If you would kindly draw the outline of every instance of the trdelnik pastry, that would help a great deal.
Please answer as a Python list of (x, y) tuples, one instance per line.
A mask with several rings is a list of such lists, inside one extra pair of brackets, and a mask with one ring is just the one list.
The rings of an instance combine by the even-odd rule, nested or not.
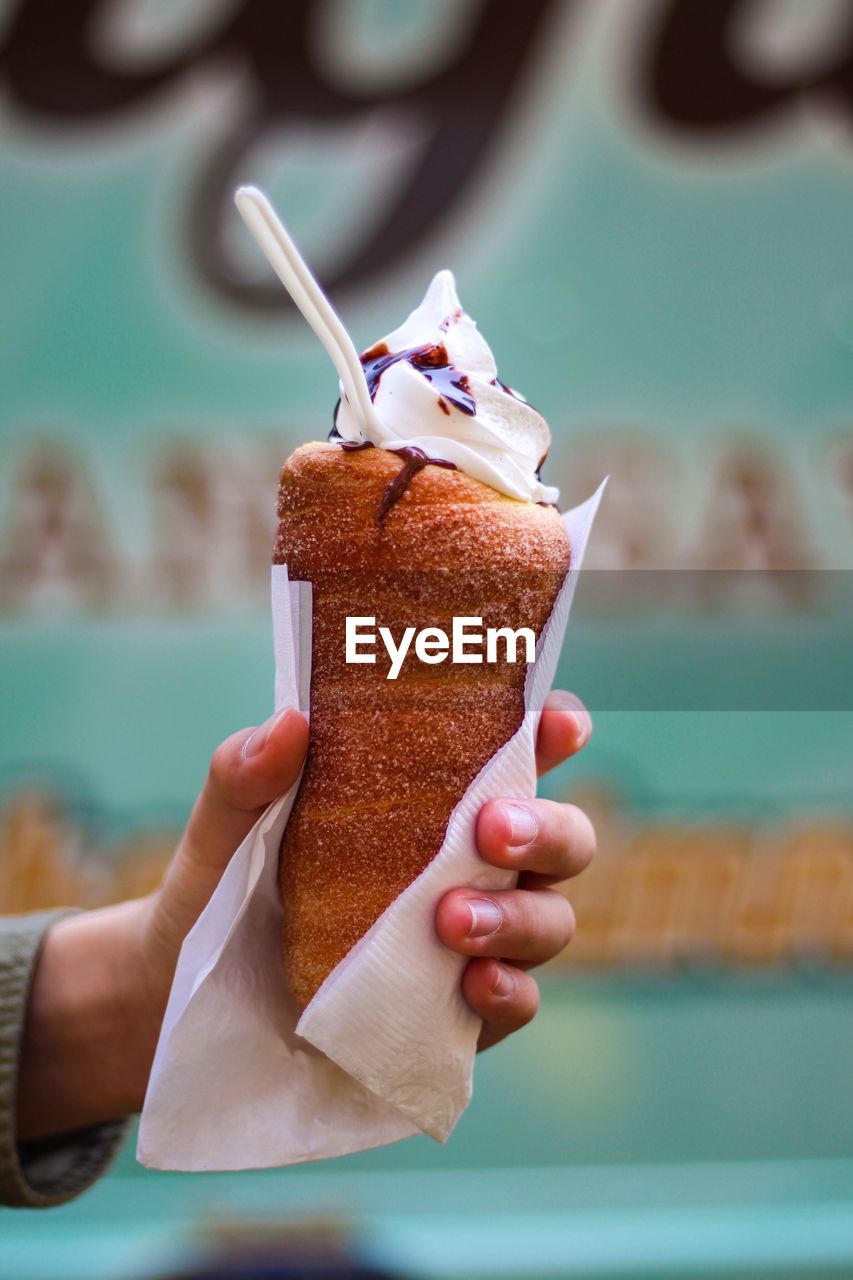
[(363, 360), (263, 191), (249, 187), (235, 193), (240, 214), (337, 370), (341, 395), (331, 439), (298, 448), (281, 471), (278, 530), (271, 576), (276, 712), (293, 705), (310, 717), (310, 747), (302, 779), (265, 810), (234, 856), (181, 950), (148, 1087), (139, 1136), (139, 1159), (155, 1168), (206, 1170), (266, 1167), (345, 1155), (422, 1133), (444, 1142), (470, 1101), (480, 1022), (463, 993), (466, 957), (444, 946), (434, 928), (438, 904), (453, 887), (489, 894), (512, 888), (514, 873), (479, 857), (476, 821), (489, 799), (535, 795), (537, 725), (558, 663), (579, 569), (602, 490), (563, 516), (538, 471), (549, 444), (548, 428), (537, 411), (499, 379), (490, 350), (458, 303), (451, 275), (441, 271), (407, 323), (365, 352)]
[[(331, 440), (300, 446), (284, 464), (280, 482), (275, 563), (287, 563), (290, 578), (313, 583), (311, 742), (303, 779), (282, 840), (280, 875), (284, 913), (284, 960), (290, 988), (302, 1006), (383, 912), (425, 869), (441, 848), (451, 813), (479, 772), (521, 726), (527, 668), (510, 639), (524, 628), (540, 636), (569, 567), (570, 542), (555, 505), (558, 493), (539, 478), (551, 439), (542, 415), (499, 379), (492, 353), (456, 296), (452, 274), (442, 270), (404, 324), (361, 355), (371, 406), (354, 404), (343, 385)], [(390, 657), (382, 646), (362, 661), (346, 662), (347, 619), (374, 618), (399, 644), (406, 635), (427, 637), (398, 660), (396, 678), (388, 679)], [(451, 634), (458, 619), (473, 619), (505, 640), (488, 655), (469, 651), (457, 661), (436, 637)]]

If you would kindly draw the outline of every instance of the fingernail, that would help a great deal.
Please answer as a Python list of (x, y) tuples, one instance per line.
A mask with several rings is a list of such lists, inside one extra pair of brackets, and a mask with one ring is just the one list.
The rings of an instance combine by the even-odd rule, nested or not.
[(508, 843), (512, 846), (520, 846), (529, 844), (537, 834), (537, 824), (533, 813), (527, 808), (513, 804), (509, 804), (504, 807), (510, 823), (510, 834)]
[(263, 749), (275, 724), (289, 712), (290, 708), (284, 708), (273, 715), (260, 725), (245, 741), (241, 749), (241, 755), (244, 760), (258, 755)]
[(496, 903), (490, 900), (482, 899), (468, 900), (471, 917), (471, 922), (468, 933), (468, 938), (479, 938), (493, 935), (501, 926), (503, 919), (502, 911)]
[(512, 994), (516, 986), (516, 981), (514, 976), (511, 971), (506, 966), (499, 964), (495, 964), (494, 969), (494, 979), (490, 985), (493, 994), (499, 997), (506, 997)]
[(578, 747), (584, 746), (592, 734), (592, 722), (589, 716), (583, 713), (576, 712), (572, 712), (571, 717), (574, 722)]

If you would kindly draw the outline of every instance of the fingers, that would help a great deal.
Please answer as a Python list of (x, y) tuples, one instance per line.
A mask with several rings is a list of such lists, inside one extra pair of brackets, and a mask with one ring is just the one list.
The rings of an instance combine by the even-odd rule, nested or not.
[(537, 984), (532, 976), (514, 967), (493, 960), (475, 959), (467, 965), (462, 981), (462, 992), (470, 1007), (484, 1021), (478, 1045), (481, 1050), (491, 1046), (530, 1022), (539, 1009), (539, 992)]
[(596, 844), (595, 831), (587, 815), (576, 806), (544, 800), (516, 800), (502, 799), (487, 802), (479, 812), (476, 830), (478, 848), (481, 858), (497, 866), (521, 872), (534, 873), (541, 884), (558, 882), (575, 876), (586, 867), (594, 855)]
[(308, 726), (304, 716), (293, 708), (273, 716), (257, 729), (242, 730), (224, 741), (214, 753), (206, 782), (158, 892), (152, 898), (143, 929), (150, 985), (154, 999), (165, 999), (183, 939), (207, 905), (229, 861), (268, 804), (286, 792), (298, 777), (308, 745)]
[(287, 708), (274, 715), (257, 728), (239, 731), (221, 743), (212, 756), (207, 787), (214, 801), (241, 810), (265, 806), (290, 787), (298, 774), (307, 748), (308, 734), (306, 718), (296, 709)]
[[(526, 888), (488, 892), (455, 888), (443, 896), (436, 913), (436, 932), (447, 947), (471, 958), (463, 974), (462, 992), (470, 1007), (484, 1020), (478, 1048), (485, 1048), (524, 1026), (534, 1017), (539, 1005), (538, 987), (526, 968), (551, 960), (570, 942), (575, 926), (574, 912), (566, 898), (543, 886), (572, 877), (584, 869), (595, 853), (595, 832), (587, 816), (575, 806), (540, 800), (500, 799), (486, 803), (477, 817), (477, 842), (480, 855), (494, 865), (523, 874)], [(537, 738), (537, 768), (541, 774), (581, 749), (592, 732), (592, 720), (582, 703), (572, 694), (558, 690), (548, 696), (540, 719)]]
[(550, 693), (546, 699), (539, 722), (536, 749), (537, 770), (540, 775), (561, 763), (566, 759), (575, 754), (585, 745), (592, 733), (592, 721), (589, 713), (581, 701), (569, 691), (555, 690)]
[(560, 893), (549, 889), (522, 889), (485, 892), (472, 889), (454, 889), (445, 894), (439, 903), (436, 914), (436, 930), (442, 942), (451, 949), (467, 956), (503, 958), (534, 966), (552, 959), (568, 944), (574, 932), (575, 920), (571, 905)]
[(462, 994), (473, 1011), (484, 1021), (478, 1048), (486, 1048), (529, 1023), (539, 1008), (539, 986), (523, 966), (534, 965), (552, 958), (569, 942), (574, 931), (574, 914), (569, 903), (553, 890), (519, 890), (485, 893), (457, 888), (443, 896), (435, 916), (438, 935), (448, 948), (473, 957), (466, 967), (462, 981)]
[(242, 730), (225, 740), (215, 751), (204, 788), (195, 806), (182, 842), (183, 850), (196, 864), (222, 868), (250, 830), (265, 807), (287, 791), (299, 775), (308, 745), (308, 724), (300, 712), (292, 708), (281, 711), (256, 729)]

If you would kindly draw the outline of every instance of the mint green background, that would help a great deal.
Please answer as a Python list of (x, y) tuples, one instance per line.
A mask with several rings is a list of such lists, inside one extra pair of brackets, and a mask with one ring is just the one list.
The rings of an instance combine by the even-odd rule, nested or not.
[[(849, 1094), (853, 1022), (848, 975), (548, 978), (534, 1027), (479, 1063), (475, 1100), (446, 1149), (420, 1141), (309, 1170), (194, 1179), (144, 1173), (127, 1150), (116, 1172), (86, 1199), (46, 1219), (5, 1215), (0, 1269), (19, 1276), (125, 1275), (166, 1251), (188, 1226), (224, 1210), (269, 1217), (332, 1203), (361, 1212), (382, 1255), (426, 1274), (686, 1274), (704, 1263), (713, 1275), (843, 1274), (853, 1268), (853, 1114)], [(818, 120), (794, 122), (716, 150), (666, 142), (638, 117), (616, 66), (626, 3), (583, 35), (559, 28), (479, 196), (392, 278), (344, 301), (345, 320), (361, 346), (399, 322), (439, 265), (455, 269), (462, 299), (492, 344), (502, 376), (534, 399), (553, 425), (550, 477), (574, 493), (573, 444), (638, 431), (662, 446), (672, 465), (661, 513), (685, 539), (711, 503), (709, 458), (742, 431), (766, 442), (792, 479), (816, 567), (850, 568), (853, 526), (831, 466), (832, 448), (849, 433), (853, 400), (853, 298), (849, 246), (853, 209), (853, 147)], [(192, 274), (181, 247), (182, 203), (206, 123), (200, 102), (180, 99), (125, 130), (54, 139), (6, 115), (0, 150), (0, 521), (22, 450), (35, 433), (69, 441), (90, 465), (128, 561), (138, 564), (148, 548), (146, 478), (156, 446), (175, 434), (234, 443), (279, 438), (281, 460), (296, 442), (325, 432), (336, 387), (326, 356), (297, 320), (248, 320), (210, 297)], [(849, 646), (828, 624), (819, 650), (807, 624), (751, 621), (758, 646), (745, 657), (740, 620), (625, 616), (609, 621), (585, 612), (582, 583), (560, 679), (590, 697), (597, 718), (593, 745), (544, 784), (557, 797), (587, 779), (607, 781), (634, 813), (775, 821), (789, 814), (850, 813), (853, 748)], [(107, 616), (0, 619), (0, 788), (43, 778), (112, 833), (183, 820), (218, 739), (268, 713), (273, 669), (265, 608), (166, 618), (129, 605)], [(270, 185), (297, 238), (320, 265), (342, 234), (340, 211), (367, 204), (350, 141), (316, 137), (303, 142)], [(744, 683), (782, 651), (774, 711), (599, 710), (589, 692), (637, 683), (667, 695), (688, 678), (690, 654), (709, 639), (722, 664), (744, 663)], [(822, 710), (799, 709), (790, 687), (819, 667)], [(364, 5), (357, 20), (387, 27), (389, 6)]]

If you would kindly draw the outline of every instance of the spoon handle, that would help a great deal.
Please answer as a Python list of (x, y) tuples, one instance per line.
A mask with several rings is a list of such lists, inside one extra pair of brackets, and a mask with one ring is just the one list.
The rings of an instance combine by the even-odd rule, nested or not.
[(367, 426), (375, 421), (375, 414), (359, 356), (343, 324), (304, 260), (266, 195), (255, 186), (241, 186), (235, 194), (235, 203), (248, 228), (296, 305), (325, 348), (333, 363), (343, 386), (346, 397)]

